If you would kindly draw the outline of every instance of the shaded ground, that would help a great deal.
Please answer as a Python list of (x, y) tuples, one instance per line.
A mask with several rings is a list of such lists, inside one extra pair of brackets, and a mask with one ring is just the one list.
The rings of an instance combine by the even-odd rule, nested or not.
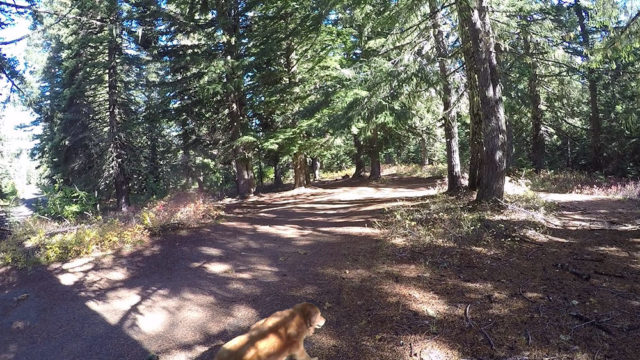
[[(145, 359), (151, 352), (163, 359), (211, 359), (216, 345), (244, 332), (254, 321), (299, 302), (311, 301), (320, 306), (328, 323), (307, 342), (308, 353), (321, 359), (523, 359), (561, 358), (591, 359), (637, 359), (640, 316), (640, 250), (639, 211), (636, 203), (588, 198), (578, 202), (567, 198), (553, 222), (525, 242), (493, 244), (471, 239), (454, 247), (431, 244), (415, 249), (387, 242), (374, 224), (384, 210), (408, 202), (428, 202), (438, 183), (436, 179), (386, 178), (378, 184), (327, 182), (314, 189), (265, 195), (243, 202), (229, 202), (227, 220), (217, 226), (165, 236), (148, 248), (95, 260), (85, 259), (31, 271), (0, 270), (0, 359)], [(473, 329), (464, 318), (467, 305), (469, 318), (478, 326)], [(528, 225), (525, 221), (506, 225), (514, 228)], [(491, 349), (483, 331), (493, 340), (495, 349)], [(569, 271), (590, 275), (586, 281)]]

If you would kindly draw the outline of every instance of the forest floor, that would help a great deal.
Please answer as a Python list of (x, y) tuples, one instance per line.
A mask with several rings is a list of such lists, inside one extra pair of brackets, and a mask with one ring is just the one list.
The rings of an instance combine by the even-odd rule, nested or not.
[[(326, 326), (307, 340), (307, 352), (322, 359), (427, 359), (432, 360), (465, 359), (637, 359), (640, 349), (640, 206), (634, 201), (584, 195), (550, 194), (539, 195), (558, 206), (555, 212), (542, 218), (523, 209), (518, 215), (484, 219), (494, 240), (456, 237), (453, 242), (410, 242), (392, 238), (394, 210), (442, 201), (442, 180), (386, 176), (377, 184), (350, 180), (321, 182), (309, 189), (260, 195), (246, 201), (228, 201), (226, 219), (218, 225), (168, 234), (141, 249), (28, 270), (0, 269), (0, 359), (145, 359), (154, 353), (161, 359), (212, 359), (218, 345), (241, 333), (260, 318), (304, 300), (318, 304), (327, 320)], [(465, 203), (464, 195), (449, 201)]]

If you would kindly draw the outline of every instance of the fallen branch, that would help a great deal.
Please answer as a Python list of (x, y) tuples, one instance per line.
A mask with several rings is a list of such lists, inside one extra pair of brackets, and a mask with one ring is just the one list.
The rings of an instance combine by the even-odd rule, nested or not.
[(525, 329), (525, 336), (527, 344), (528, 345), (530, 346), (532, 342), (532, 338), (530, 333), (528, 329)]
[(603, 272), (596, 270), (595, 269), (594, 274), (611, 277), (622, 278), (622, 279), (626, 278), (625, 276), (621, 274), (617, 274), (611, 273)]
[(574, 268), (567, 264), (555, 264), (556, 267), (560, 269), (564, 270), (568, 272), (585, 281), (589, 281), (591, 277), (591, 275), (586, 273), (584, 273)]
[(536, 303), (536, 301), (531, 299), (526, 296), (522, 290), (522, 287), (519, 287), (519, 294), (526, 300), (532, 303)]
[(597, 258), (579, 257), (575, 257), (572, 259), (579, 261), (600, 262), (599, 263), (605, 262), (603, 258)]
[(559, 224), (549, 220), (539, 213), (534, 212), (518, 206), (506, 202), (502, 200), (498, 199), (498, 203), (499, 202), (508, 208), (512, 210), (515, 210), (520, 211), (526, 213), (539, 220), (545, 223), (550, 224), (556, 227), (561, 227), (562, 225), (561, 223)]
[[(568, 314), (572, 315), (571, 316), (579, 320), (585, 322), (574, 327), (574, 329), (582, 326), (589, 325), (593, 326), (608, 334), (608, 335), (612, 335), (612, 332), (599, 321), (596, 319), (592, 319), (581, 314), (579, 313), (573, 312)], [(609, 320), (611, 319), (606, 319)]]
[(54, 230), (46, 232), (44, 235), (47, 237), (52, 236), (59, 234), (64, 233), (75, 231), (81, 228), (82, 228), (86, 227), (83, 225), (80, 225), (76, 226), (72, 226)]
[(470, 308), (471, 304), (468, 304), (465, 310), (464, 314), (466, 322), (474, 328), (482, 333), (489, 343), (492, 350), (495, 350), (495, 345), (492, 339), (489, 335), (484, 329), (484, 328), (477, 326), (477, 324), (471, 320), (469, 313)]

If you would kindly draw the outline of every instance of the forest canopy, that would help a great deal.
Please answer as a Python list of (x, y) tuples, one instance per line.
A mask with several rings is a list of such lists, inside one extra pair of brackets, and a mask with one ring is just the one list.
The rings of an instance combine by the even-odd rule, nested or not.
[[(0, 77), (10, 84), (10, 92), (34, 110), (42, 133), (34, 152), (50, 185), (71, 186), (123, 211), (132, 203), (167, 194), (172, 188), (197, 188), (217, 193), (247, 196), (269, 183), (280, 185), (288, 178), (298, 187), (306, 186), (319, 172), (353, 169), (353, 177), (380, 178), (382, 163), (447, 164), (448, 191), (455, 192), (465, 185), (478, 192), (478, 200), (502, 199), (505, 174), (516, 169), (550, 170), (570, 169), (624, 177), (640, 176), (640, 24), (638, 4), (624, 1), (434, 0), (351, 1), (327, 0), (29, 0), (0, 2), (0, 29), (8, 29), (19, 19), (30, 19), (32, 32), (24, 37), (0, 39)], [(24, 40), (35, 50), (26, 74), (2, 48)]]

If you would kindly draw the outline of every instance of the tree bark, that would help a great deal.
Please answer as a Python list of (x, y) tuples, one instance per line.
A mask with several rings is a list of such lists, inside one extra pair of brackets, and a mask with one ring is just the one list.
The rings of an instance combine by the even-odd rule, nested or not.
[[(502, 88), (499, 76), (493, 34), (487, 10), (486, 0), (478, 0), (477, 8), (470, 9), (471, 16), (466, 24), (469, 32), (473, 50), (476, 54), (476, 67), (483, 122), (483, 152), (480, 180), (476, 200), (481, 201), (488, 201), (501, 200), (504, 194), (506, 159), (506, 129), (502, 96)], [(459, 8), (468, 6), (465, 0), (457, 0)]]
[(583, 58), (587, 64), (587, 77), (590, 101), (589, 100), (590, 110), (590, 119), (591, 165), (593, 170), (598, 171), (603, 170), (603, 148), (601, 138), (601, 129), (602, 125), (599, 111), (598, 98), (598, 83), (596, 75), (593, 69), (588, 65), (589, 59), (588, 53), (591, 49), (589, 34), (586, 25), (586, 19), (589, 15), (588, 11), (584, 9), (579, 0), (575, 0), (574, 5), (574, 10), (578, 19), (579, 26), (582, 39), (583, 51), (584, 51)]
[(428, 166), (429, 165), (427, 147), (425, 136), (421, 134), (420, 142), (421, 160), (421, 166), (424, 168)]
[(354, 156), (354, 160), (355, 170), (351, 178), (360, 178), (364, 177), (365, 168), (364, 155), (365, 151), (363, 145), (358, 136), (354, 134), (353, 137), (354, 145), (356, 152)]
[(118, 56), (121, 51), (121, 27), (119, 13), (118, 2), (114, 0), (109, 1), (110, 14), (109, 25), (108, 60), (108, 71), (107, 69), (108, 92), (109, 133), (111, 164), (114, 175), (114, 183), (116, 196), (117, 210), (125, 212), (130, 205), (129, 192), (129, 185), (125, 169), (126, 155), (124, 140), (124, 136), (120, 129), (122, 122), (122, 115), (119, 100), (118, 77)]
[(545, 140), (542, 131), (542, 111), (540, 107), (541, 103), (541, 98), (538, 86), (538, 66), (537, 62), (533, 57), (533, 53), (531, 47), (531, 35), (526, 27), (522, 35), (525, 54), (529, 65), (529, 74), (528, 85), (531, 113), (531, 148), (530, 157), (532, 165), (536, 173), (540, 172), (544, 167)]
[(225, 61), (225, 81), (227, 85), (224, 95), (226, 102), (231, 131), (231, 140), (234, 144), (233, 149), (233, 159), (236, 175), (236, 184), (239, 197), (244, 198), (250, 196), (255, 190), (255, 183), (250, 153), (237, 142), (248, 129), (248, 119), (245, 113), (245, 105), (246, 101), (243, 85), (244, 77), (241, 65), (242, 55), (238, 42), (241, 36), (240, 4), (236, 1), (219, 1), (216, 8), (221, 28), (225, 36), (223, 47), (223, 57)]
[[(440, 20), (441, 14), (437, 13), (432, 22), (432, 29), (438, 61), (440, 75), (441, 89), (441, 96), (443, 104), (443, 113), (445, 133), (447, 158), (447, 164), (448, 192), (453, 193), (458, 192), (462, 187), (462, 179), (460, 166), (457, 115), (455, 109), (452, 105), (452, 90), (449, 77), (448, 54), (447, 46), (444, 40), (444, 35), (440, 27)], [(429, 0), (429, 6), (432, 12), (438, 10), (436, 0)]]
[(294, 188), (305, 187), (307, 183), (306, 179), (306, 175), (308, 166), (307, 164), (306, 157), (303, 152), (299, 152), (295, 154), (294, 153), (293, 158), (294, 182)]
[(483, 150), (483, 140), (482, 127), (483, 127), (481, 106), (480, 102), (476, 67), (477, 60), (473, 51), (468, 28), (466, 25), (470, 22), (471, 11), (468, 5), (462, 5), (462, 1), (457, 1), (457, 8), (460, 21), (459, 29), (462, 46), (462, 50), (465, 63), (465, 71), (467, 83), (467, 92), (468, 98), (470, 123), (469, 148), (470, 155), (469, 162), (469, 175), (468, 186), (470, 190), (477, 190), (480, 180), (480, 173)]
[(255, 183), (253, 175), (253, 171), (251, 162), (249, 158), (245, 158), (239, 157), (234, 160), (234, 163), (236, 175), (236, 181), (238, 196), (245, 198), (253, 194), (255, 190)]
[(318, 181), (320, 178), (320, 168), (321, 166), (319, 158), (315, 157), (313, 157), (312, 160), (312, 165), (313, 177), (314, 181)]
[(506, 155), (505, 166), (506, 172), (509, 172), (513, 165), (514, 153), (514, 138), (513, 127), (510, 120), (505, 118), (506, 136)]
[(378, 131), (375, 127), (369, 140), (369, 145), (368, 149), (370, 160), (370, 166), (371, 168), (369, 178), (371, 180), (377, 180), (381, 178), (381, 169), (380, 152), (381, 148), (379, 144)]
[(280, 163), (280, 157), (276, 155), (273, 166), (274, 168), (274, 186), (279, 187), (283, 185), (282, 172), (282, 166)]

